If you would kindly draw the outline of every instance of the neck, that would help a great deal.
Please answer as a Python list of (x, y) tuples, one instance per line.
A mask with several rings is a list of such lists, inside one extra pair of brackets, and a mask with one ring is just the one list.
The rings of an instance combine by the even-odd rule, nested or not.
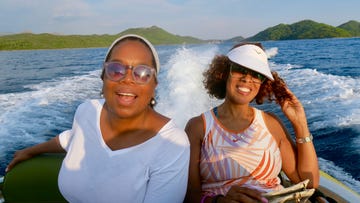
[(134, 115), (129, 117), (122, 117), (118, 116), (115, 112), (113, 112), (106, 107), (106, 104), (103, 109), (103, 115), (104, 121), (109, 124), (108, 125), (112, 131), (120, 132), (127, 131), (133, 129), (138, 129), (139, 127), (140, 126), (145, 127), (147, 118), (151, 112), (150, 107), (145, 109), (144, 111), (139, 114)]
[(250, 126), (253, 121), (254, 117), (254, 113), (252, 107), (251, 107), (247, 105), (230, 105), (226, 102), (224, 103), (218, 107), (218, 119), (222, 124), (224, 126), (228, 129), (232, 130), (236, 132), (242, 131)]
[(235, 105), (226, 101), (218, 107), (219, 113), (221, 117), (225, 117), (234, 119), (245, 120), (252, 120), (253, 118), (253, 114), (252, 107), (251, 107), (248, 105)]

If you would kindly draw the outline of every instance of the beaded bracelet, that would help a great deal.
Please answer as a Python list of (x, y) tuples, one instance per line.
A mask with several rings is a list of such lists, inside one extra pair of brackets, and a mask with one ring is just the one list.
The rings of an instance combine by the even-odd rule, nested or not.
[(306, 137), (302, 138), (298, 138), (297, 137), (296, 142), (300, 144), (305, 143), (311, 142), (313, 139), (313, 137), (311, 133), (310, 134), (310, 135)]

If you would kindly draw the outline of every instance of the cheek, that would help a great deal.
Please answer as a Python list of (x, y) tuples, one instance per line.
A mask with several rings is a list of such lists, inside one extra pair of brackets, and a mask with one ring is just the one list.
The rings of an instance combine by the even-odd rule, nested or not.
[(255, 98), (257, 96), (259, 92), (259, 88), (255, 88), (253, 89), (254, 95)]
[(110, 89), (112, 89), (114, 85), (110, 82), (106, 82), (108, 81), (105, 79), (103, 80), (102, 91), (103, 95), (106, 99), (107, 94), (108, 94)]
[(155, 82), (150, 82), (150, 83), (145, 86), (144, 85), (143, 92), (143, 93), (147, 95), (147, 97), (153, 98), (154, 96), (155, 98), (155, 89), (157, 85)]
[(226, 82), (226, 86), (227, 90), (231, 89), (232, 85), (233, 85), (231, 80), (229, 77)]

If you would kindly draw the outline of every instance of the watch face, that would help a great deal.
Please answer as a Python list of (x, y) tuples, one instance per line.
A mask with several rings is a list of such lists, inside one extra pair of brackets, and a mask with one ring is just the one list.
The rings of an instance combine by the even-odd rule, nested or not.
[(296, 141), (298, 143), (304, 143), (311, 142), (313, 139), (313, 137), (311, 133), (309, 136), (302, 138), (297, 138)]

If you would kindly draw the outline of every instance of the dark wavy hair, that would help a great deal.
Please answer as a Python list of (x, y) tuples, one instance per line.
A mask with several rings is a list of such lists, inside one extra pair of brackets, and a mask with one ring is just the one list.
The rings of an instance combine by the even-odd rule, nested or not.
[[(227, 80), (229, 76), (231, 63), (232, 63), (228, 57), (224, 55), (216, 55), (213, 59), (207, 70), (203, 74), (204, 78), (203, 83), (209, 95), (218, 99), (224, 99), (226, 95), (226, 86)], [(276, 103), (281, 104), (286, 100), (290, 100), (291, 96), (286, 90), (286, 84), (284, 80), (279, 76), (277, 72), (271, 71), (274, 81), (267, 79), (261, 84), (260, 88), (258, 93), (254, 99), (257, 104), (263, 104), (266, 97), (269, 102), (276, 101)], [(233, 48), (243, 45), (248, 44), (253, 44), (258, 46), (263, 49), (260, 43), (243, 43), (234, 46)]]

